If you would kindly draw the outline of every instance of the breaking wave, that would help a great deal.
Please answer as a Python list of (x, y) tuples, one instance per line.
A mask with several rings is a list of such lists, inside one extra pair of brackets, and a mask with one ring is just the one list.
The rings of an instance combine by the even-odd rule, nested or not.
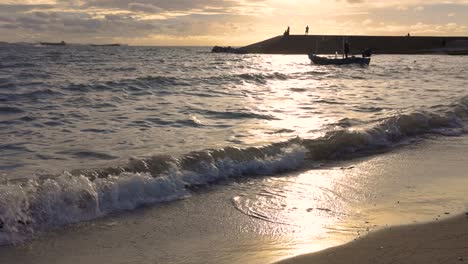
[(132, 159), (125, 167), (95, 170), (66, 172), (62, 174), (48, 177), (36, 177), (23, 182), (8, 182), (0, 185), (0, 245), (19, 242), (31, 236), (36, 232), (71, 223), (93, 219), (115, 211), (130, 210), (147, 204), (178, 199), (188, 196), (190, 187), (207, 184), (221, 180), (244, 175), (255, 175), (272, 174), (297, 168), (301, 166), (304, 160), (305, 151), (299, 146), (288, 146), (284, 148), (273, 145), (268, 147), (243, 149), (228, 148), (190, 153), (180, 158), (175, 158), (171, 156), (154, 156), (147, 159)]
[(88, 170), (76, 170), (63, 173), (59, 175), (37, 176), (24, 180), (8, 181), (0, 184), (0, 244), (8, 244), (18, 242), (30, 237), (36, 232), (71, 223), (97, 218), (112, 212), (124, 210), (131, 210), (144, 205), (184, 198), (190, 195), (191, 188), (237, 177), (260, 175), (272, 175), (301, 168), (313, 163), (372, 154), (404, 143), (408, 143), (410, 139), (428, 134), (457, 135), (464, 133), (464, 121), (468, 116), (468, 97), (465, 97), (442, 113), (427, 112), (423, 111), (398, 115), (382, 120), (377, 124), (367, 128), (355, 129), (350, 128), (331, 131), (322, 137), (313, 139), (294, 138), (289, 140), (258, 147), (241, 148), (229, 147), (192, 152), (178, 157), (167, 155), (154, 156), (143, 159), (132, 159), (123, 166)]

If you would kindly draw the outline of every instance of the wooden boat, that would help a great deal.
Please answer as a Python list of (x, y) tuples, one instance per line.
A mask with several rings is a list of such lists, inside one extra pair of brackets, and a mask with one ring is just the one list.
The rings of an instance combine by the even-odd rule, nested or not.
[(354, 57), (354, 56), (346, 58), (331, 58), (318, 56), (314, 54), (308, 54), (309, 57), (312, 62), (317, 65), (344, 65), (353, 64), (368, 65), (370, 62), (370, 57)]

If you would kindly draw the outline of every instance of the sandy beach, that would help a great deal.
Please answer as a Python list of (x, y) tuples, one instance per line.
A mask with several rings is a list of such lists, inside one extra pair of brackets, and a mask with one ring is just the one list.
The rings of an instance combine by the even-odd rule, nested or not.
[(254, 0), (140, 1), (114, 0), (72, 1), (8, 1), (0, 4), (0, 264), (144, 264), (389, 263), (468, 263), (468, 55), (468, 14), (468, 1), (264, 1)]
[(401, 226), (390, 228), (373, 233), (344, 245), (332, 248), (316, 253), (302, 255), (278, 262), (277, 264), (318, 264), (325, 263), (329, 264), (338, 263), (358, 263), (362, 264), (369, 263), (406, 263), (410, 264), (419, 263), (462, 263), (468, 261), (468, 212), (466, 214), (446, 220), (414, 225)]
[[(426, 155), (415, 159), (413, 155), (403, 155), (409, 158), (407, 169), (412, 172), (405, 172), (415, 178), (418, 174), (426, 176), (428, 181), (432, 181), (425, 190), (413, 191), (425, 193), (419, 198), (401, 192), (398, 199), (393, 199), (393, 205), (387, 205), (385, 210), (371, 210), (374, 218), (371, 222), (378, 222), (380, 227), (357, 237), (348, 243), (321, 251), (297, 256), (281, 260), (276, 264), (303, 264), (307, 263), (316, 264), (325, 263), (329, 264), (338, 263), (377, 263), (463, 263), (468, 261), (468, 210), (463, 213), (449, 206), (457, 201), (461, 203), (459, 208), (466, 207), (466, 201), (463, 197), (461, 191), (465, 185), (462, 179), (463, 171), (466, 167), (462, 164), (463, 157), (456, 158), (456, 154), (450, 152), (458, 149), (455, 145), (445, 144), (433, 147), (441, 152), (431, 157)], [(440, 195), (459, 196), (439, 208), (435, 200), (445, 200), (440, 198), (432, 199)], [(426, 218), (422, 221), (411, 221), (411, 218), (423, 212), (430, 214), (431, 210), (433, 215), (432, 219)], [(414, 203), (411, 210), (401, 208), (407, 203)], [(389, 171), (386, 173), (405, 175), (403, 171)], [(434, 165), (437, 161), (441, 161), (443, 166), (438, 167)], [(456, 138), (441, 141), (455, 143)], [(459, 181), (460, 189), (456, 190), (457, 182)], [(393, 210), (387, 211), (392, 206)], [(445, 175), (442, 179), (439, 175)], [(428, 199), (422, 197), (432, 197)], [(440, 213), (435, 213), (438, 209)]]
[[(31, 241), (14, 246), (0, 248), (0, 263), (60, 263), (64, 264), (125, 263), (273, 263), (284, 259), (286, 263), (461, 263), (458, 258), (468, 259), (468, 219), (463, 215), (453, 219), (449, 218), (466, 212), (466, 176), (467, 166), (462, 153), (468, 143), (468, 137), (448, 137), (431, 139), (380, 155), (342, 162), (326, 167), (291, 173), (272, 179), (267, 177), (236, 182), (226, 182), (223, 189), (216, 186), (200, 189), (187, 199), (117, 214), (46, 233)], [(234, 206), (236, 199), (246, 199), (260, 192), (271, 191), (274, 182), (279, 183), (283, 191), (277, 201), (287, 204), (285, 211), (280, 206), (268, 213), (277, 217), (268, 221), (245, 213)], [(285, 260), (296, 255), (325, 250), (318, 253)], [(271, 208), (275, 206), (276, 200), (270, 197), (268, 201)], [(422, 224), (403, 227), (393, 227), (412, 223)], [(318, 197), (329, 200), (316, 202)]]

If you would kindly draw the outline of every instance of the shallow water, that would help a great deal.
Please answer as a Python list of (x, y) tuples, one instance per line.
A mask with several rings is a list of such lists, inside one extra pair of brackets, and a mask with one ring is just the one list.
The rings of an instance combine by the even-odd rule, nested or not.
[(453, 56), (375, 56), (370, 67), (327, 67), (311, 65), (307, 56), (209, 54), (206, 48), (85, 47), (14, 47), (0, 48), (0, 136), (4, 139), (0, 148), (2, 152), (1, 173), (9, 177), (26, 177), (31, 173), (40, 171), (57, 172), (64, 170), (91, 168), (117, 164), (131, 157), (146, 157), (153, 154), (176, 155), (185, 154), (191, 151), (231, 146), (244, 147), (280, 141), (294, 137), (315, 138), (338, 128), (368, 126), (390, 117), (424, 111), (434, 112), (453, 111), (453, 105), (466, 95), (466, 58)]
[[(0, 149), (0, 218), (3, 230), (0, 243), (19, 241), (37, 232), (55, 226), (92, 219), (117, 211), (134, 209), (143, 205), (189, 197), (193, 188), (231, 178), (259, 175), (277, 175), (286, 171), (308, 168), (333, 160), (377, 153), (402, 144), (410, 144), (429, 134), (458, 135), (464, 133), (464, 121), (468, 113), (467, 58), (454, 56), (375, 56), (369, 67), (327, 67), (311, 65), (307, 56), (210, 54), (208, 48), (102, 47), (67, 46), (61, 47), (0, 46)], [(283, 185), (271, 184), (260, 194), (233, 197), (233, 206), (243, 213), (264, 221), (285, 222), (291, 219), (273, 216), (268, 210), (281, 206), (281, 202), (268, 199), (269, 194), (288, 191)], [(302, 187), (293, 185), (294, 191), (300, 192)]]

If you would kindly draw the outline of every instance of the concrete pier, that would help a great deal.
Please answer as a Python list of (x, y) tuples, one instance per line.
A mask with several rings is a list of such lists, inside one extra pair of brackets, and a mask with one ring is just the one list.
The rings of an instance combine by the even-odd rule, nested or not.
[(353, 36), (331, 35), (291, 35), (287, 36), (278, 36), (253, 44), (240, 48), (244, 53), (283, 54), (306, 54), (310, 53), (321, 54), (334, 54), (335, 52), (342, 53), (343, 44), (346, 40), (350, 45), (351, 54), (359, 54), (364, 50), (370, 48), (374, 54), (447, 54), (453, 53), (459, 55), (468, 54), (468, 37), (423, 36)]

